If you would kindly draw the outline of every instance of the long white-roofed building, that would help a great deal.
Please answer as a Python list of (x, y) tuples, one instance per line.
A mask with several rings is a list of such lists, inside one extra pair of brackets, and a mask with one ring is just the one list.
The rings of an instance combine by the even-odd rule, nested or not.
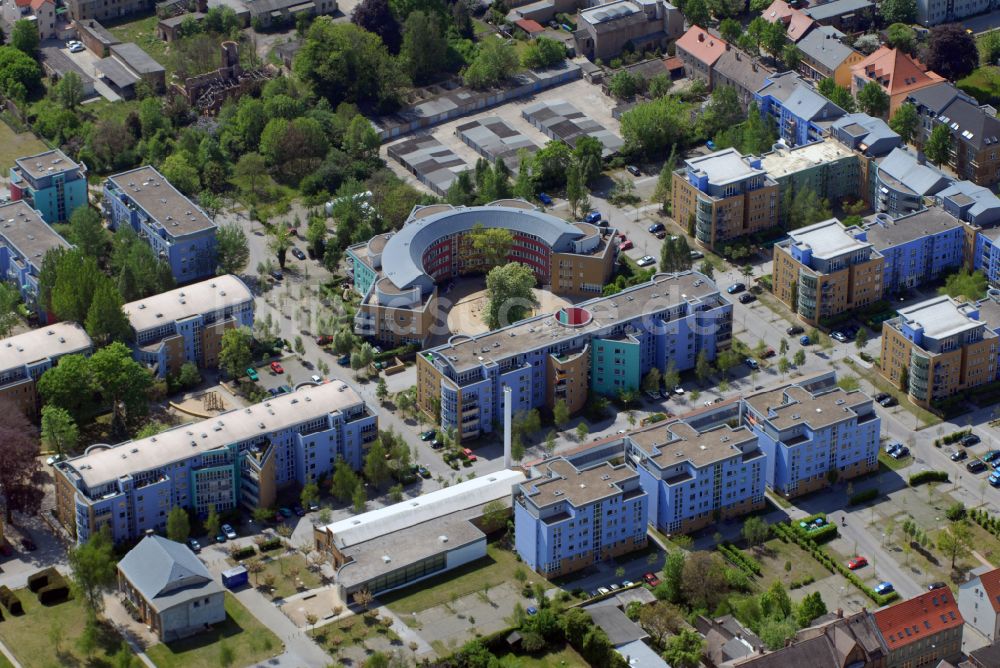
[(0, 341), (0, 398), (12, 402), (28, 414), (33, 414), (37, 408), (36, 382), (44, 372), (56, 365), (62, 356), (74, 354), (89, 355), (92, 350), (92, 342), (82, 326), (75, 323), (61, 322), (9, 337)]

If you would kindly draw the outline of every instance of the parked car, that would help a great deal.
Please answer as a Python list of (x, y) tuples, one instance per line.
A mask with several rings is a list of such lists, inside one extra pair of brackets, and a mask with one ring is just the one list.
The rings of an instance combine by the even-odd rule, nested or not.
[(787, 328), (786, 333), (787, 335), (792, 336), (804, 333), (804, 328), (798, 325), (794, 325)]
[(965, 450), (954, 450), (950, 456), (951, 461), (957, 462), (965, 459), (969, 456)]
[(552, 205), (553, 201), (551, 197), (543, 192), (538, 194), (538, 198), (544, 205), (548, 206)]
[(745, 293), (740, 295), (739, 300), (741, 304), (748, 304), (757, 300), (756, 296), (750, 293)]
[(892, 442), (885, 446), (885, 450), (886, 454), (890, 455), (902, 446), (899, 442)]
[(776, 351), (773, 348), (769, 347), (765, 350), (763, 356), (765, 359), (773, 357), (776, 355)]
[(964, 436), (960, 441), (963, 446), (968, 447), (981, 443), (981, 439), (977, 434), (971, 433)]
[(808, 335), (804, 335), (800, 337), (799, 341), (801, 345), (806, 346), (810, 345), (811, 343), (810, 337)]
[(1000, 458), (1000, 450), (993, 449), (987, 452), (981, 457), (985, 462), (991, 463)]
[(638, 266), (643, 267), (649, 266), (655, 264), (655, 260), (651, 255), (647, 255), (640, 258), (637, 262)]
[(665, 238), (667, 234), (666, 230), (661, 230), (654, 233), (653, 233), (656, 238), (661, 240)]
[(424, 466), (420, 466), (417, 471), (419, 476), (425, 479), (430, 479), (432, 476), (431, 472)]
[(58, 453), (51, 456), (46, 459), (46, 465), (52, 466), (57, 463), (65, 459), (64, 455)]
[(704, 254), (700, 251), (696, 250), (691, 250), (690, 253), (690, 258), (693, 260), (700, 259), (704, 258)]
[(225, 535), (228, 539), (232, 540), (237, 538), (237, 534), (231, 525), (227, 524), (223, 524), (221, 527), (221, 530)]
[(284, 369), (280, 363), (276, 361), (270, 363), (270, 368), (272, 372), (279, 375), (284, 373)]
[(599, 211), (591, 211), (585, 218), (585, 222), (590, 223), (595, 223), (601, 220), (602, 216)]
[(886, 408), (894, 406), (898, 403), (895, 397), (891, 395), (889, 395), (884, 398), (878, 401), (881, 406)]
[(599, 587), (597, 591), (599, 595), (606, 595), (610, 593), (610, 589), (606, 587)]
[(650, 390), (645, 390), (643, 393), (648, 399), (655, 402), (660, 398), (657, 392)]
[(891, 582), (885, 581), (878, 584), (874, 589), (877, 594), (882, 595), (886, 595), (890, 593), (894, 592), (894, 587)]
[(678, 386), (673, 389), (673, 394), (677, 396), (682, 396), (685, 394), (685, 390), (682, 386)]
[(602, 219), (596, 223), (598, 227), (603, 228), (608, 228), (609, 226), (609, 221), (605, 219)]
[(985, 462), (978, 459), (974, 459), (966, 464), (966, 468), (970, 473), (977, 474), (984, 471), (988, 468)]
[(345, 355), (340, 356), (337, 360), (338, 365), (345, 367), (350, 366), (350, 355), (345, 354)]
[(433, 439), (430, 444), (431, 448), (436, 450), (441, 448), (443, 447), (443, 443), (437, 439)]
[(612, 583), (610, 586), (611, 591), (617, 591), (621, 589), (621, 586), (617, 583)]
[(436, 430), (429, 430), (420, 434), (420, 440), (425, 441), (429, 441), (434, 439), (436, 435)]
[(744, 283), (736, 282), (738, 283), (731, 284), (727, 289), (727, 293), (731, 294), (735, 294), (745, 291), (746, 287)]
[(848, 336), (842, 331), (833, 331), (830, 336), (835, 340), (843, 343), (849, 340)]
[(885, 399), (890, 397), (891, 395), (887, 393), (883, 392), (881, 392), (874, 395), (873, 398), (876, 402), (880, 402)]
[(466, 457), (470, 461), (477, 461), (477, 457), (471, 449), (467, 448), (463, 448), (462, 452)]
[(660, 222), (649, 225), (648, 230), (650, 233), (654, 233), (659, 232), (665, 230), (665, 225)]
[(995, 471), (991, 473), (988, 479), (989, 484), (994, 487), (1000, 487), (1000, 472)]
[(537, 608), (533, 606), (529, 606), (526, 610), (526, 613), (530, 616), (536, 615), (538, 611), (537, 612)]
[(633, 165), (627, 165), (626, 170), (632, 175), (637, 177), (641, 175), (641, 171), (637, 166)]
[(316, 344), (320, 346), (325, 346), (331, 344), (333, 341), (333, 337), (329, 335), (323, 335), (316, 338)]
[(227, 539), (226, 538), (225, 534), (220, 531), (214, 538), (216, 543), (219, 544), (225, 543)]
[(635, 246), (632, 241), (623, 236), (622, 235), (619, 245), (619, 249), (622, 251), (626, 251), (631, 249)]
[(943, 588), (947, 587), (947, 583), (939, 581), (938, 582), (934, 582), (928, 585), (928, 591), (932, 591)]
[(314, 374), (310, 376), (310, 380), (315, 383), (322, 383), (323, 380), (322, 377), (316, 374)]
[(651, 587), (655, 587), (662, 583), (661, 582), (654, 573), (646, 573), (643, 577), (644, 581)]
[[(200, 553), (201, 549), (202, 549), (199, 541), (191, 537), (187, 542), (190, 549), (195, 553)], [(22, 539), (23, 544), (24, 539)]]
[(749, 357), (744, 360), (745, 365), (751, 369), (751, 370), (755, 370), (759, 369), (759, 363), (753, 357)]
[(291, 250), (292, 255), (296, 258), (300, 260), (305, 260), (306, 256), (304, 252), (297, 247), (293, 247)]
[(864, 567), (868, 565), (868, 562), (866, 558), (862, 556), (856, 556), (847, 562), (847, 567), (851, 570), (856, 570)]
[(898, 460), (910, 455), (910, 449), (906, 446), (902, 446), (889, 456), (893, 458)]
[(255, 369), (251, 368), (247, 368), (246, 373), (250, 381), (254, 382), (258, 382), (259, 377)]
[(292, 510), (286, 507), (279, 507), (278, 512), (282, 517), (286, 518), (290, 518), (293, 514)]
[(270, 274), (275, 281), (281, 281), (283, 278), (283, 271), (276, 269), (270, 272)]

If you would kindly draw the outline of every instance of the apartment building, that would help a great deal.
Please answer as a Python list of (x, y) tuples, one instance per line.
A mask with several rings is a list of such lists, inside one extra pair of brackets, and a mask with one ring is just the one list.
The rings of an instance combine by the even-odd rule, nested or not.
[(853, 34), (865, 31), (874, 23), (875, 4), (869, 0), (833, 0), (828, 2), (816, 4), (802, 9), (802, 13), (824, 26), (829, 26), (848, 34)]
[[(827, 136), (818, 142), (789, 148), (777, 144), (773, 150), (761, 156), (761, 167), (778, 185), (784, 201), (790, 201), (794, 194), (806, 189), (834, 204), (857, 199), (862, 185), (861, 157), (848, 146)], [(781, 217), (783, 221), (787, 218), (788, 212), (781, 210)]]
[(744, 236), (776, 226), (779, 221), (779, 186), (761, 167), (761, 159), (751, 155), (742, 155), (733, 147), (686, 160), (685, 165), (673, 173), (672, 208), (674, 217), (682, 226), (694, 221), (695, 239), (703, 246), (715, 249)]
[(153, 166), (145, 166), (109, 177), (104, 186), (102, 208), (112, 231), (122, 225), (129, 225), (153, 250), (163, 260), (169, 264), (175, 281), (181, 285), (213, 276), (216, 268), (216, 225), (198, 206), (175, 188)]
[(649, 498), (639, 480), (639, 473), (624, 464), (613, 465), (607, 462), (580, 469), (565, 458), (557, 457), (532, 466), (530, 479), (514, 487), (515, 548), (521, 558), (531, 569), (548, 578), (558, 577), (645, 547)]
[(796, 43), (801, 55), (801, 59), (798, 70), (807, 78), (816, 82), (829, 78), (834, 80), (840, 86), (849, 87), (851, 79), (851, 68), (865, 57), (841, 41), (845, 34), (832, 26), (818, 26)]
[(884, 259), (865, 238), (865, 234), (851, 234), (836, 217), (825, 221), (789, 232), (788, 238), (776, 244), (773, 249), (773, 290), (775, 295), (802, 319), (812, 325), (817, 325), (832, 317), (853, 309), (873, 303), (882, 298), (883, 288)]
[(934, 207), (894, 219), (886, 214), (876, 214), (868, 218), (859, 236), (863, 236), (884, 259), (883, 292), (888, 295), (910, 289), (937, 279), (962, 267), (966, 235), (963, 224), (944, 210)]
[(872, 613), (887, 650), (885, 668), (908, 668), (918, 666), (936, 666), (943, 661), (957, 663), (962, 654), (962, 640), (964, 621), (953, 593), (948, 586), (926, 592), (916, 597), (894, 604)]
[(878, 83), (889, 97), (890, 103), (889, 114), (890, 118), (911, 93), (926, 87), (945, 82), (944, 78), (927, 68), (924, 64), (900, 50), (883, 46), (851, 68), (851, 91), (855, 96), (870, 80)]
[(785, 27), (787, 37), (792, 43), (797, 43), (805, 37), (817, 25), (816, 21), (804, 12), (792, 7), (783, 0), (774, 0), (770, 6), (761, 13), (762, 18), (771, 23), (781, 22)]
[(979, 305), (958, 302), (948, 296), (938, 296), (898, 311), (898, 316), (883, 323), (880, 371), (884, 377), (898, 387), (905, 388), (912, 403), (926, 407), (951, 395), (995, 380), (997, 365), (997, 333), (980, 320)]
[(59, 150), (51, 150), (37, 155), (19, 158), (10, 169), (10, 200), (15, 201), (23, 201), (39, 213), (43, 220), (49, 224), (68, 221), (75, 208), (88, 205), (86, 166), (70, 159)]
[(917, 0), (917, 21), (921, 24), (928, 27), (944, 23), (959, 21), (963, 18), (988, 11), (994, 5), (988, 0)]
[(56, 365), (61, 357), (72, 354), (89, 355), (92, 351), (92, 341), (81, 326), (75, 323), (61, 322), (0, 340), (0, 398), (18, 407), (27, 415), (34, 415), (38, 408), (36, 384), (43, 373)]
[(512, 388), (512, 412), (553, 405), (563, 399), (572, 413), (583, 408), (591, 391), (613, 394), (637, 387), (642, 377), (654, 367), (664, 372), (671, 365), (679, 371), (693, 369), (700, 352), (710, 361), (732, 342), (732, 304), (721, 296), (716, 285), (700, 273), (686, 272), (678, 274), (657, 274), (651, 281), (627, 289), (613, 296), (597, 298), (479, 335), (454, 335), (448, 343), (422, 351), (417, 357), (417, 398), (419, 407), (428, 415), (439, 416), (442, 429), (454, 428), (461, 442), (492, 432), (502, 416), (503, 387)]
[(731, 86), (736, 92), (741, 106), (745, 112), (755, 99), (755, 94), (765, 83), (768, 77), (773, 75), (774, 71), (755, 58), (737, 48), (727, 44), (725, 50), (712, 67), (712, 77), (713, 87), (724, 86)]
[(354, 470), (360, 470), (368, 444), (377, 437), (377, 417), (354, 390), (336, 381), (301, 389), (246, 408), (235, 409), (201, 421), (175, 427), (151, 437), (110, 446), (91, 446), (86, 453), (56, 466), (56, 510), (59, 519), (81, 544), (105, 525), (116, 543), (140, 537), (147, 531), (164, 531), (169, 510), (177, 506), (192, 509), (204, 517), (211, 506), (221, 513), (241, 506), (249, 509), (274, 506), (277, 490), (292, 484), (302, 484), (331, 473), (338, 458), (344, 459)]
[(66, 5), (69, 11), (70, 18), (76, 21), (82, 21), (91, 19), (103, 22), (152, 11), (155, 3), (151, 0), (67, 0)]
[(629, 433), (627, 440), (626, 459), (635, 465), (641, 484), (649, 498), (649, 523), (666, 534), (683, 534), (692, 532), (719, 521), (741, 516), (764, 507), (766, 457), (759, 445), (757, 436), (744, 426), (732, 427), (722, 424), (702, 432), (683, 421), (675, 420)]
[(828, 486), (838, 480), (850, 479), (877, 470), (880, 435), (880, 420), (871, 398), (859, 391), (847, 392), (834, 385), (832, 372), (825, 379), (830, 380), (809, 386), (792, 384), (751, 395), (742, 401), (742, 421), (756, 436), (760, 447), (766, 455), (766, 478), (768, 487), (785, 498), (793, 498)]
[(958, 608), (965, 622), (984, 636), (990, 643), (996, 643), (1000, 636), (1000, 569), (986, 566), (979, 566), (971, 571), (964, 582), (959, 583)]
[[(855, 151), (861, 158), (872, 158), (886, 155), (896, 148), (903, 146), (902, 138), (891, 129), (884, 120), (861, 113), (855, 113), (846, 115), (833, 122), (830, 127), (830, 135), (841, 143)], [(867, 160), (862, 160), (862, 184), (867, 183)]]
[(711, 90), (714, 84), (713, 67), (726, 50), (728, 46), (726, 42), (719, 37), (713, 35), (703, 28), (694, 25), (675, 42), (676, 56), (680, 58), (684, 65), (685, 77), (703, 80)]
[(783, 72), (768, 78), (764, 86), (755, 95), (761, 113), (765, 119), (772, 119), (780, 137), (790, 146), (809, 144), (821, 140), (835, 121), (845, 115), (845, 111), (817, 92), (799, 75), (793, 72)]
[(57, 248), (68, 249), (72, 246), (41, 218), (39, 213), (22, 200), (0, 204), (0, 236), (0, 279), (12, 282), (18, 289), (24, 302), (30, 311), (43, 323), (54, 319), (38, 301), (39, 286), (38, 281), (44, 257), (48, 251)]
[(895, 217), (906, 215), (925, 207), (925, 198), (932, 197), (951, 185), (953, 180), (939, 169), (925, 163), (922, 155), (917, 155), (902, 148), (896, 148), (886, 157), (876, 158), (870, 162), (868, 172), (868, 185), (864, 190), (867, 200), (876, 211)]
[(217, 367), (223, 336), (226, 330), (237, 327), (252, 328), (254, 315), (254, 295), (242, 280), (233, 275), (225, 275), (125, 304), (123, 308), (131, 326), (133, 352), (137, 361), (144, 364), (161, 378), (177, 374), (184, 363), (190, 361), (203, 368)]
[(679, 9), (665, 0), (615, 0), (579, 11), (578, 29), (574, 34), (577, 53), (593, 60), (600, 59), (607, 61), (618, 56), (628, 47), (636, 51), (652, 50), (666, 47), (667, 42), (678, 39), (684, 32), (684, 18)]
[(355, 289), (363, 298), (355, 320), (355, 332), (390, 345), (425, 344), (437, 324), (441, 328), (438, 283), (446, 284), (461, 276), (487, 272), (490, 268), (482, 254), (474, 248), (472, 233), (479, 226), (511, 230), (514, 242), (507, 258), (509, 262), (518, 262), (532, 268), (539, 285), (548, 285), (553, 293), (578, 296), (599, 295), (613, 274), (617, 243), (597, 225), (582, 222), (572, 223), (542, 212), (523, 200), (504, 200), (487, 206), (455, 207), (448, 205), (417, 206), (399, 232), (377, 235), (368, 241), (348, 247), (347, 254), (353, 266)]

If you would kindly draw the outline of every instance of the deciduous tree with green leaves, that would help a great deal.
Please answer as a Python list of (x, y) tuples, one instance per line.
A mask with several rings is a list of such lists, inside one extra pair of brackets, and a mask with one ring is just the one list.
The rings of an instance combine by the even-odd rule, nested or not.
[(486, 324), (492, 329), (498, 329), (503, 326), (523, 319), (537, 302), (532, 291), (536, 282), (536, 277), (530, 268), (518, 262), (514, 262), (495, 267), (487, 273), (486, 286), (489, 300), (485, 316)]
[(102, 529), (91, 534), (87, 541), (70, 547), (68, 558), (72, 571), (71, 586), (76, 597), (83, 603), (89, 618), (94, 619), (104, 608), (104, 595), (115, 585), (117, 572), (112, 540), (106, 524)]
[(79, 431), (75, 421), (68, 411), (54, 404), (42, 406), (41, 415), (41, 434), (43, 442), (52, 450), (59, 455), (63, 455), (76, 447), (79, 436)]
[(911, 143), (916, 136), (919, 126), (919, 119), (916, 108), (912, 103), (903, 103), (897, 109), (890, 120), (889, 124), (891, 129), (899, 135), (905, 143)]
[(229, 274), (239, 274), (244, 270), (249, 260), (250, 253), (248, 241), (245, 233), (241, 227), (235, 223), (225, 223), (218, 228), (216, 234), (216, 250), (217, 264), (216, 273), (220, 275)]
[(235, 379), (244, 374), (246, 369), (252, 365), (253, 360), (251, 348), (252, 334), (248, 328), (229, 328), (223, 334), (219, 356), (219, 365), (227, 375)]
[(182, 543), (186, 542), (190, 536), (190, 520), (188, 514), (185, 509), (179, 506), (174, 506), (168, 514), (166, 524), (167, 539)]
[(927, 159), (936, 165), (940, 166), (949, 162), (950, 158), (952, 143), (952, 136), (949, 126), (945, 124), (941, 124), (934, 127), (926, 144), (924, 149)]

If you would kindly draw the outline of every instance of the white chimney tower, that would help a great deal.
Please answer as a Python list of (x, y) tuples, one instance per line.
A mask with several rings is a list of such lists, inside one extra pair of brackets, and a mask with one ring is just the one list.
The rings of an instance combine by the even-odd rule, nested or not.
[(504, 433), (504, 465), (505, 469), (510, 469), (512, 465), (512, 390), (510, 386), (506, 385), (503, 388), (503, 393)]

